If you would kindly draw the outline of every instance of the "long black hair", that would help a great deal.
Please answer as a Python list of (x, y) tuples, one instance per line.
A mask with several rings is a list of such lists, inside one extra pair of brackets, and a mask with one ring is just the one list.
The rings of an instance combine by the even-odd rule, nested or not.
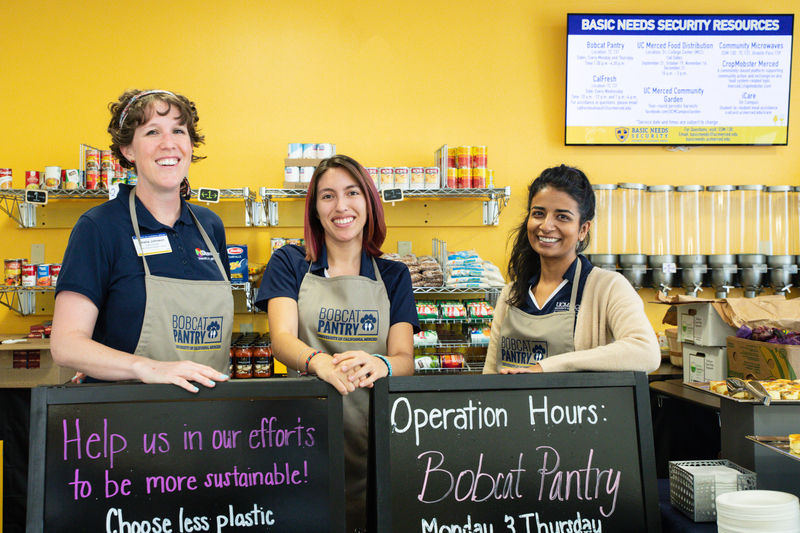
[[(513, 245), (508, 266), (508, 275), (512, 285), (509, 296), (508, 303), (517, 307), (523, 306), (527, 297), (529, 279), (540, 272), (541, 266), (539, 254), (533, 250), (527, 235), (527, 226), (532, 198), (542, 189), (549, 187), (569, 194), (578, 204), (581, 225), (595, 217), (595, 195), (588, 178), (580, 169), (563, 165), (546, 169), (529, 185), (525, 216), (519, 226), (512, 234)], [(576, 251), (580, 253), (589, 245), (589, 233), (578, 244)]]

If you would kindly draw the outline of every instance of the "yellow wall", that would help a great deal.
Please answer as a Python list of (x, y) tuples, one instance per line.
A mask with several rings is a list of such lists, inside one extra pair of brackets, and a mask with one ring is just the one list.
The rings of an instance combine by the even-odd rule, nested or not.
[[(498, 185), (511, 185), (514, 198), (502, 214), (500, 227), (445, 229), (436, 234), (448, 241), (450, 250), (473, 247), (503, 268), (506, 262), (506, 235), (522, 216), (525, 187), (542, 168), (564, 162), (583, 168), (595, 184), (634, 181), (652, 184), (799, 183), (798, 127), (791, 125), (789, 147), (698, 147), (682, 153), (655, 147), (564, 147), (565, 22), (567, 12), (644, 12), (659, 8), (636, 1), (599, 2), (595, 1), (461, 3), (439, 0), (395, 2), (320, 1), (266, 2), (231, 0), (226, 2), (174, 1), (111, 2), (90, 0), (79, 2), (34, 1), (1, 3), (0, 167), (12, 167), (19, 187), (26, 171), (50, 165), (77, 167), (79, 142), (107, 146), (108, 103), (127, 88), (166, 88), (184, 93), (196, 101), (207, 141), (201, 152), (209, 158), (193, 167), (190, 177), (194, 186), (243, 187), (280, 186), (287, 142), (330, 142), (367, 165), (431, 165), (433, 151), (441, 144), (486, 144)], [(45, 261), (60, 262), (69, 231), (21, 229), (0, 213), (0, 256), (30, 257), (30, 243), (45, 243)], [(752, 0), (698, 1), (675, 0), (667, 7), (674, 13), (752, 13), (755, 9)], [(266, 261), (270, 236), (300, 236), (299, 230), (231, 229), (228, 242), (250, 244), (252, 260)], [(413, 240), (416, 253), (430, 252), (430, 228), (390, 229), (386, 250), (394, 251), (397, 240)], [(22, 317), (0, 308), (0, 332), (20, 332), (46, 317)], [(767, 4), (771, 13), (796, 13), (795, 0), (776, 0)], [(662, 308), (649, 308), (654, 321), (661, 318)], [(793, 84), (796, 89), (800, 69), (794, 64)], [(256, 319), (256, 329), (265, 329), (263, 315)], [(641, 292), (647, 301), (653, 292)]]

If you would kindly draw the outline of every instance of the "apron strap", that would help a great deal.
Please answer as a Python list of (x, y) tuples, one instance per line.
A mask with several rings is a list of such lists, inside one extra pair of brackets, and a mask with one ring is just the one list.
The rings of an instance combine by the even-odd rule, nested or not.
[[(382, 282), (382, 278), (379, 271), (376, 261), (374, 257), (370, 257), (373, 265), (374, 271), (376, 277), (376, 281)], [(307, 273), (310, 273), (312, 264), (310, 261)]]
[(574, 275), (573, 275), (571, 295), (570, 297), (569, 312), (574, 313), (577, 296), (579, 282), (580, 278), (581, 268), (582, 268), (580, 256), (577, 256), (577, 263)]
[[(218, 252), (201, 224), (187, 202), (186, 206), (206, 245), (210, 250), (219, 269), (223, 280), (227, 280), (227, 276), (219, 256)], [(135, 196), (136, 186), (129, 193), (129, 209), (134, 231), (139, 243), (146, 276), (150, 276), (150, 272), (143, 249), (135, 206)]]

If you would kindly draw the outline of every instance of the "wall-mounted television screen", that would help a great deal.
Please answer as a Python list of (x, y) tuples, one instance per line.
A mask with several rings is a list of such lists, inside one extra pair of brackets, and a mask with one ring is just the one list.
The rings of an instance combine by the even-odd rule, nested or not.
[(567, 47), (565, 145), (786, 145), (788, 136), (793, 21), (794, 15), (656, 15), (634, 14), (567, 14)]

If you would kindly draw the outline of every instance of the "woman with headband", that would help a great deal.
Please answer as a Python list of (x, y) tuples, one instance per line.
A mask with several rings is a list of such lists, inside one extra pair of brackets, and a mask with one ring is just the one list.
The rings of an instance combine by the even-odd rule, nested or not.
[(197, 393), (197, 384), (212, 388), (216, 381), (228, 379), (229, 345), (233, 319), (233, 308), (224, 227), (219, 217), (205, 207), (190, 206), (180, 194), (190, 163), (203, 158), (192, 153), (204, 140), (197, 128), (198, 117), (194, 103), (183, 96), (165, 90), (127, 91), (109, 106), (112, 116), (108, 129), (112, 139), (111, 149), (124, 168), (136, 168), (137, 186), (120, 185), (117, 197), (84, 213), (74, 227), (67, 246), (56, 290), (51, 343), (54, 362), (99, 381), (137, 380), (148, 383), (171, 383)]

